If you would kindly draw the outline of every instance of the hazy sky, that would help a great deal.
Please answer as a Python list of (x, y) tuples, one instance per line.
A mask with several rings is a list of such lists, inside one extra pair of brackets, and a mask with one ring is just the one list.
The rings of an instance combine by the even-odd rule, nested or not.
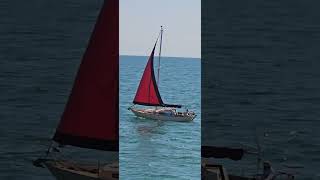
[(162, 54), (164, 56), (187, 57), (201, 57), (201, 0), (120, 0), (120, 55), (139, 55), (148, 56), (153, 47), (155, 41), (159, 33), (161, 24), (164, 28)]

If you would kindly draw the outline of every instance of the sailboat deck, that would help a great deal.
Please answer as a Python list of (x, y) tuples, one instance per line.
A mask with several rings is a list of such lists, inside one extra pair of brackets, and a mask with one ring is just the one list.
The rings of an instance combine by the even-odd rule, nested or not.
[(136, 116), (145, 118), (157, 120), (173, 121), (177, 121), (186, 122), (191, 121), (197, 116), (192, 112), (177, 112), (175, 108), (169, 108), (151, 109), (139, 109), (131, 108), (131, 110)]

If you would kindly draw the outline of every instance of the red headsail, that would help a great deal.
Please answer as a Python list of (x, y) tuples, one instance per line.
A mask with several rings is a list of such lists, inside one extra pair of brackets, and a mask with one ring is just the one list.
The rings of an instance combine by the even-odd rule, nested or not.
[(75, 80), (73, 88), (63, 114), (59, 125), (53, 138), (57, 143), (87, 148), (114, 151), (118, 151), (119, 145), (118, 139), (119, 123), (119, 44), (119, 0), (105, 0), (91, 37)]
[(136, 104), (151, 106), (163, 106), (163, 102), (160, 95), (157, 84), (155, 79), (153, 66), (154, 54), (155, 49), (156, 45), (155, 45), (150, 56), (142, 77), (135, 97), (133, 103)]

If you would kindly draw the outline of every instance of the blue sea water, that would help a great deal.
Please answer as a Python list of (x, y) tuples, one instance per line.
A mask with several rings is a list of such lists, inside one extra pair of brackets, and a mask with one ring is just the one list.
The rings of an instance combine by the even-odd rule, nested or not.
[[(148, 57), (134, 56), (121, 56), (120, 61), (120, 178), (129, 179), (200, 179), (200, 137), (201, 131), (200, 127), (201, 107), (200, 101), (201, 79), (201, 64), (200, 59), (184, 58), (172, 58), (166, 57), (161, 60), (160, 82), (159, 89), (164, 102), (186, 105), (189, 110), (195, 111), (197, 115), (193, 122), (184, 123), (178, 122), (160, 122), (153, 120), (138, 118), (130, 111), (127, 108), (131, 106), (144, 69), (147, 61)], [(157, 60), (154, 65), (157, 66)]]

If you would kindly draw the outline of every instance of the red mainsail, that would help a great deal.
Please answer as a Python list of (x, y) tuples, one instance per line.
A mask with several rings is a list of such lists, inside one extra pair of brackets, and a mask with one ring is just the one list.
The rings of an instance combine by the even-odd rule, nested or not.
[(156, 43), (152, 51), (146, 66), (142, 77), (134, 99), (133, 103), (136, 104), (151, 106), (162, 106), (163, 102), (160, 95), (157, 84), (155, 79), (153, 65), (154, 57), (154, 53), (156, 45)]
[(105, 0), (89, 42), (88, 46), (84, 55), (74, 83), (73, 88), (61, 119), (53, 139), (60, 144), (70, 145), (87, 148), (111, 151), (118, 151), (119, 147), (119, 86), (119, 9), (119, 0)]
[(135, 104), (143, 105), (148, 106), (153, 106), (172, 107), (179, 108), (183, 107), (180, 105), (170, 104), (164, 104), (160, 95), (156, 80), (155, 79), (153, 64), (154, 60), (154, 53), (156, 45), (157, 44), (155, 44), (148, 61), (143, 74), (133, 102)]

